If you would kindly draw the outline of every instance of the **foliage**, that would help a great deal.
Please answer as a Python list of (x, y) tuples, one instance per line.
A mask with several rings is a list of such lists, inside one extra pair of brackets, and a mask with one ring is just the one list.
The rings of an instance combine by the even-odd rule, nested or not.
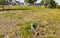
[(29, 0), (23, 0), (28, 3), (29, 3)]
[(0, 0), (0, 2), (4, 2), (6, 0)]
[(49, 4), (50, 0), (42, 0), (41, 2), (42, 6), (43, 4), (46, 8)]
[(26, 3), (30, 3), (30, 5), (33, 4), (34, 6), (34, 2), (38, 1), (36, 0), (25, 0)]
[(4, 4), (5, 0), (0, 0), (0, 4)]
[(56, 2), (54, 0), (50, 0), (50, 8), (56, 8)]
[(58, 7), (58, 3), (57, 3), (53, 0), (42, 0), (41, 3), (41, 4), (45, 6), (45, 7), (54, 8)]
[(56, 3), (56, 8), (58, 8), (58, 3)]
[(25, 0), (25, 2), (29, 3), (33, 3), (37, 1), (38, 0)]
[(6, 0), (0, 0), (0, 4), (2, 5), (2, 10), (4, 10), (4, 5), (3, 5), (5, 1)]
[(43, 0), (40, 2), (43, 6), (44, 2), (44, 1)]

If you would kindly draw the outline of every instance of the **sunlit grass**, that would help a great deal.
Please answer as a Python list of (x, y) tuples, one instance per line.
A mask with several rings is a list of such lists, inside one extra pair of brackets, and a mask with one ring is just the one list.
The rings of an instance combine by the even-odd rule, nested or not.
[[(14, 34), (14, 32), (13, 31), (19, 32), (17, 33), (18, 36), (18, 34), (21, 35), (22, 37), (24, 37), (24, 38), (31, 38), (32, 36), (31, 35), (33, 35), (34, 38), (35, 32), (31, 30), (31, 21), (32, 21), (32, 23), (37, 23), (37, 29), (35, 29), (38, 32), (39, 32), (40, 35), (42, 35), (44, 37), (45, 36), (46, 38), (54, 38), (54, 35), (56, 35), (55, 37), (57, 37), (57, 35), (60, 35), (58, 33), (60, 33), (60, 32), (58, 32), (59, 31), (57, 27), (57, 25), (59, 27), (60, 24), (60, 9), (50, 9), (50, 8), (43, 8), (39, 6), (5, 6), (5, 11), (0, 11), (0, 22), (1, 22), (1, 20), (4, 20), (4, 17), (5, 19), (8, 18), (14, 20), (16, 22), (12, 23), (10, 25), (12, 25), (13, 28), (16, 28), (15, 30), (12, 29), (11, 28), (7, 28), (11, 30), (14, 30), (11, 32), (11, 34), (10, 34), (10, 32), (8, 32), (8, 34), (7, 35), (10, 34), (11, 35), (13, 33)], [(12, 37), (15, 35), (12, 35)], [(2, 10), (1, 8), (0, 10)], [(38, 37), (37, 35), (36, 37)], [(38, 26), (38, 25), (40, 25)], [(40, 27), (38, 28), (38, 27)], [(52, 34), (50, 35), (50, 34)], [(46, 35), (48, 35), (46, 36)], [(4, 23), (4, 22), (3, 22)], [(10, 23), (10, 22), (9, 23)], [(7, 24), (7, 23), (6, 23)], [(14, 25), (15, 25), (15, 26)], [(14, 27), (13, 27), (14, 26)], [(6, 30), (6, 29), (5, 29)], [(4, 30), (3, 30), (4, 31)], [(9, 31), (9, 30), (8, 31)], [(17, 31), (16, 30), (17, 30)], [(56, 34), (57, 34), (57, 35)], [(53, 35), (53, 36), (52, 36)]]

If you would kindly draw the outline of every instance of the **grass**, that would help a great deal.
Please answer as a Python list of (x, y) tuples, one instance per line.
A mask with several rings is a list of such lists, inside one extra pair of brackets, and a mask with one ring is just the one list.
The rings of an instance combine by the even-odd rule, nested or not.
[(55, 34), (56, 34), (57, 30), (57, 27), (56, 26), (52, 26), (51, 29), (52, 33)]
[(4, 35), (0, 35), (0, 38), (4, 38)]
[[(25, 22), (21, 28), (20, 29), (21, 33), (20, 34), (25, 37), (28, 38), (29, 37), (30, 38), (30, 37), (32, 33), (33, 32), (34, 32), (31, 28), (31, 23), (37, 24), (36, 23), (29, 21), (30, 22)], [(19, 23), (18, 26), (20, 25)]]
[[(55, 9), (45, 8), (38, 6), (5, 6), (5, 10), (3, 11), (1, 11), (3, 9), (0, 8), (0, 25), (1, 23), (0, 27), (1, 25), (0, 29), (1, 28), (0, 30), (0, 34), (7, 35), (9, 35), (10, 34), (11, 38), (17, 37), (24, 38), (36, 38), (34, 37), (41, 38), (45, 37), (48, 38), (53, 38), (57, 37), (58, 38), (60, 36), (59, 32), (60, 34), (59, 28), (60, 30), (60, 9)], [(31, 29), (31, 23), (36, 24), (37, 22), (36, 29), (35, 29), (38, 33), (39, 31), (39, 36), (36, 36), (34, 31), (32, 30)], [(8, 27), (8, 28), (7, 29), (7, 27)], [(8, 30), (8, 31), (7, 32), (7, 30)], [(10, 32), (10, 31), (11, 31), (12, 32)], [(17, 33), (17, 34), (16, 35), (16, 33)]]
[(47, 35), (46, 38), (53, 38), (55, 37), (51, 35)]

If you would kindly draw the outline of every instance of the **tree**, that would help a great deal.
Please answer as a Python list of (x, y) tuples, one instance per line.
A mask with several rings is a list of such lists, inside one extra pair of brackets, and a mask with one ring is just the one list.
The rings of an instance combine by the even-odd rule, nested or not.
[(50, 0), (42, 0), (41, 3), (43, 5), (46, 7), (48, 6)]
[(25, 0), (26, 3), (29, 3), (29, 0)]
[(36, 0), (25, 0), (26, 3), (29, 3), (34, 5), (34, 2), (38, 1)]
[(42, 0), (40, 4), (42, 4), (43, 6), (44, 2), (43, 0)]
[(4, 5), (3, 5), (5, 1), (6, 0), (0, 0), (0, 3), (2, 7), (2, 10), (4, 10)]
[(46, 7), (52, 8), (56, 8), (56, 2), (53, 0), (42, 0), (41, 3), (43, 5)]
[(50, 0), (50, 8), (56, 8), (56, 2), (54, 0)]
[(29, 0), (30, 2), (30, 4), (34, 5), (34, 2), (38, 1), (36, 0)]
[(57, 2), (56, 4), (56, 8), (58, 8), (59, 7)]

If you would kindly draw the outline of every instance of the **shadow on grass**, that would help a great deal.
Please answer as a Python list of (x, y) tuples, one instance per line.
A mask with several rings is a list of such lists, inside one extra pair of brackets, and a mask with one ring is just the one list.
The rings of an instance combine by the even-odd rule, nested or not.
[(5, 10), (0, 9), (0, 11), (5, 11), (16, 10), (31, 10), (29, 9), (3, 9)]

